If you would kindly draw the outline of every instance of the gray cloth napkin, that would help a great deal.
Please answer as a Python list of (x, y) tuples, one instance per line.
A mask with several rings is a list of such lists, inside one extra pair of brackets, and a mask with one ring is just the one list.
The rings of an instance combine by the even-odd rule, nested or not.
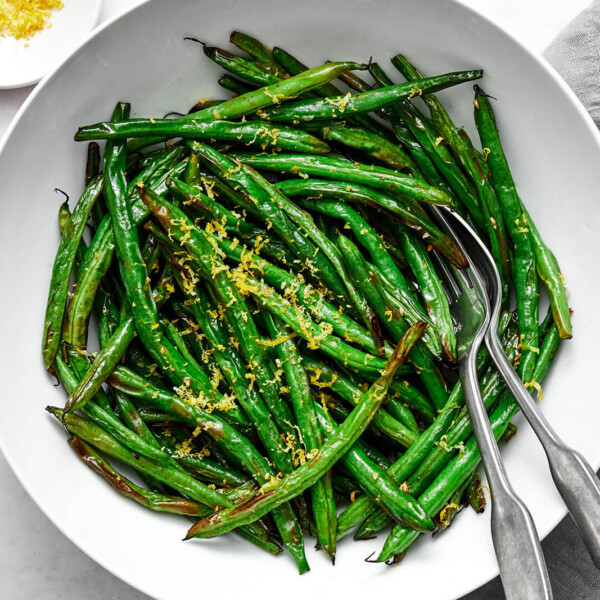
[(546, 50), (543, 55), (567, 83), (575, 93), (589, 112), (597, 125), (600, 129), (600, 0), (595, 0), (588, 9), (584, 11), (566, 27)]
[[(596, 124), (600, 129), (600, 0), (595, 0), (592, 4), (569, 24), (544, 52), (544, 56), (568, 84), (592, 116)], [(568, 515), (545, 540), (542, 545), (552, 585), (555, 600), (600, 600), (600, 572), (594, 566), (571, 519)], [(500, 579), (496, 579), (466, 596), (461, 600), (501, 600), (505, 598)]]

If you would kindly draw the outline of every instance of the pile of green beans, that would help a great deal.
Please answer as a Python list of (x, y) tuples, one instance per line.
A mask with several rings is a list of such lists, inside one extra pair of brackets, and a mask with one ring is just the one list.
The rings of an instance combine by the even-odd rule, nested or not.
[[(354, 530), (358, 540), (392, 527), (377, 561), (395, 564), (419, 534), (447, 529), (465, 504), (480, 513), (486, 504), (477, 470), (480, 458), (456, 372), (456, 331), (438, 269), (440, 256), (460, 269), (468, 264), (459, 248), (431, 216), (430, 203), (451, 206), (469, 220), (489, 245), (501, 273), (505, 301), (500, 329), (506, 353), (528, 387), (537, 392), (562, 339), (571, 338), (570, 309), (558, 264), (518, 194), (501, 144), (490, 98), (475, 85), (475, 119), (480, 145), (454, 124), (435, 92), (483, 77), (478, 69), (425, 77), (402, 55), (391, 60), (406, 81), (394, 82), (377, 63), (330, 62), (310, 70), (281, 47), (272, 49), (245, 33), (233, 32), (230, 40), (240, 53), (202, 44), (205, 56), (227, 71), (218, 81), (234, 97), (197, 103), (187, 115), (170, 118), (130, 118), (131, 106), (118, 102), (110, 121), (80, 127), (74, 140), (89, 141), (84, 190), (71, 212), (66, 202), (57, 210), (61, 237), (52, 271), (42, 342), (43, 365), (61, 381), (68, 395), (64, 408), (47, 407), (65, 429), (75, 454), (123, 496), (150, 509), (185, 516), (190, 522), (185, 539), (209, 538), (232, 531), (272, 555), (288, 550), (301, 574), (308, 570), (304, 537), (312, 535), (333, 563), (338, 540)], [(477, 360), (483, 396), (497, 439), (509, 440), (516, 431), (510, 420), (518, 410), (484, 349)], [(539, 283), (549, 299), (548, 315), (539, 323)], [(120, 464), (136, 470), (142, 485), (119, 472)], [(369, 70), (372, 84), (354, 72)], [(93, 231), (89, 244), (83, 238), (87, 225)], [(97, 140), (106, 140), (102, 158)]]

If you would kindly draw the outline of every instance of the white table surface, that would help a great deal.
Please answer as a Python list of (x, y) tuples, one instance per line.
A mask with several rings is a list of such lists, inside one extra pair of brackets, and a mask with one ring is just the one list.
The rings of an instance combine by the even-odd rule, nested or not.
[[(136, 591), (94, 563), (57, 530), (30, 499), (0, 454), (0, 518), (0, 599), (13, 600), (82, 600), (148, 600), (147, 596)], [(534, 52), (540, 53), (567, 23), (589, 4), (589, 0), (469, 0), (462, 0), (465, 4), (474, 8), (504, 28)], [(34, 87), (0, 91), (0, 138), (4, 134), (14, 116)], [(142, 0), (104, 0), (100, 18), (101, 22), (130, 7), (140, 4)]]

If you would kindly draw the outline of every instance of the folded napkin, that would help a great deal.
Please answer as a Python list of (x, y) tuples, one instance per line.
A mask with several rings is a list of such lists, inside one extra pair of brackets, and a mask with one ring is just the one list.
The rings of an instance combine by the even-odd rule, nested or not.
[(579, 98), (594, 120), (596, 124), (600, 129), (600, 1), (596, 0), (567, 26), (544, 52), (544, 56), (548, 61), (567, 83)]
[[(600, 129), (600, 0), (596, 0), (570, 23), (542, 54), (573, 90), (593, 118), (596, 124)], [(545, 540), (542, 544), (551, 581), (555, 600), (598, 600), (600, 596), (600, 573), (594, 566), (571, 519), (568, 515)], [(486, 585), (462, 598), (462, 600), (505, 600), (501, 580), (497, 577)]]

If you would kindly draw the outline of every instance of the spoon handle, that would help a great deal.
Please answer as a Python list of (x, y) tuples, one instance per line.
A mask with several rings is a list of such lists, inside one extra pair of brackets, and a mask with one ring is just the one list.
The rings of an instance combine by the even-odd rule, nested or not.
[(471, 351), (459, 363), (459, 374), (477, 442), (482, 458), (492, 496), (492, 537), (505, 593), (507, 600), (552, 600), (552, 594), (549, 578), (537, 532), (529, 511), (514, 491), (509, 483), (481, 396), (476, 373), (475, 353)]
[(600, 569), (600, 483), (594, 471), (582, 455), (567, 446), (555, 432), (523, 384), (502, 350), (501, 344), (494, 329), (490, 327), (485, 338), (486, 344), (496, 365), (522, 411), (541, 443), (546, 453), (553, 479), (559, 492), (578, 528), (588, 551), (596, 567)]

